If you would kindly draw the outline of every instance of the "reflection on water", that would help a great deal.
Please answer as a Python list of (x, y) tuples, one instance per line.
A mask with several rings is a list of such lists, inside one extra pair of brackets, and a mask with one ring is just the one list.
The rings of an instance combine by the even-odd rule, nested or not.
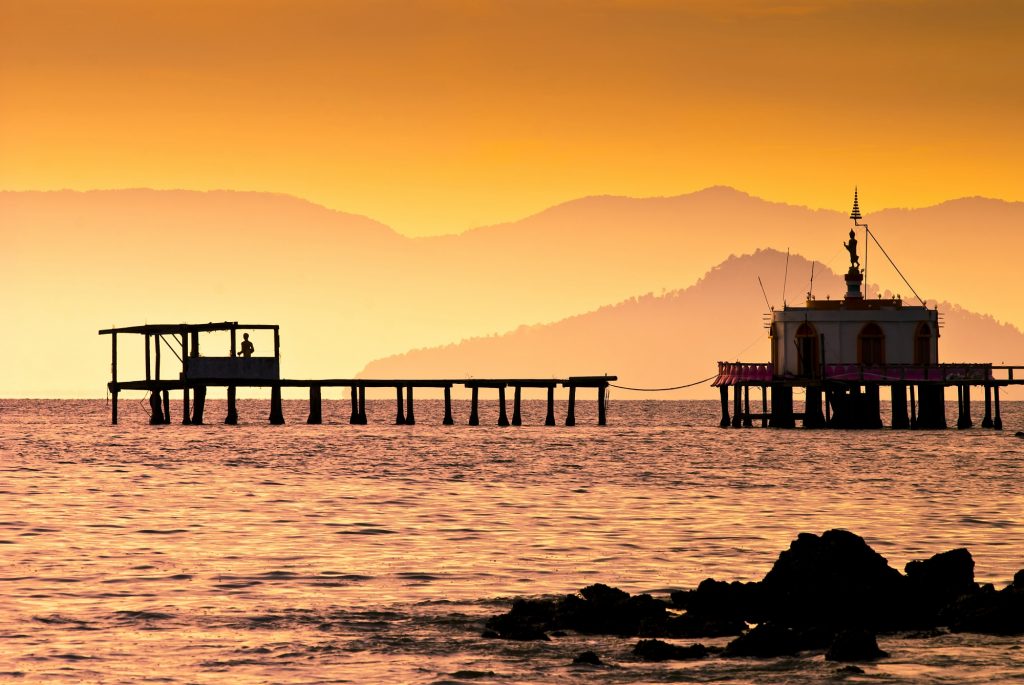
[[(796, 533), (844, 526), (862, 535), (895, 566), (951, 547), (968, 546), (976, 558), (978, 579), (1004, 585), (1024, 563), (1024, 495), (1020, 407), (1005, 404), (1005, 431), (833, 432), (718, 429), (715, 402), (616, 402), (607, 428), (596, 428), (593, 403), (580, 403), (577, 428), (543, 428), (544, 402), (526, 402), (523, 428), (441, 426), (441, 403), (418, 400), (416, 427), (394, 427), (391, 402), (370, 403), (370, 426), (348, 426), (348, 402), (325, 403), (325, 426), (305, 426), (305, 402), (286, 403), (288, 426), (266, 426), (266, 402), (240, 402), (241, 426), (147, 426), (143, 404), (122, 403), (122, 425), (110, 427), (105, 402), (7, 402), (0, 403), (0, 674), (74, 682), (494, 682), (608, 681), (817, 682), (836, 669), (818, 658), (645, 664), (630, 661), (631, 640), (571, 636), (538, 645), (480, 639), (481, 618), (504, 610), (511, 596), (569, 592), (599, 580), (636, 593), (692, 586), (705, 577), (759, 579)], [(869, 679), (903, 682), (950, 679), (983, 682), (1024, 676), (1024, 662), (1015, 639), (948, 635), (931, 639), (882, 638), (893, 658), (867, 668)], [(592, 648), (618, 668), (570, 667), (573, 654)], [(496, 423), (497, 407), (484, 403), (480, 422)], [(223, 417), (223, 403), (208, 403), (208, 422)]]

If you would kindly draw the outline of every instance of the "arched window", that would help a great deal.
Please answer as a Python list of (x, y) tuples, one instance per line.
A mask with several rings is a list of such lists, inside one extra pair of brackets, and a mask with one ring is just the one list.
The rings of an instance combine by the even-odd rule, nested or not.
[(931, 328), (926, 322), (920, 322), (915, 333), (914, 354), (914, 364), (927, 366), (931, 364), (932, 338)]
[(817, 331), (811, 323), (803, 322), (797, 330), (795, 340), (798, 358), (798, 375), (805, 377), (814, 377), (818, 375), (820, 365), (819, 354), (819, 340)]
[(869, 323), (864, 325), (858, 336), (858, 360), (861, 365), (880, 365), (885, 364), (885, 337), (881, 328), (876, 323)]

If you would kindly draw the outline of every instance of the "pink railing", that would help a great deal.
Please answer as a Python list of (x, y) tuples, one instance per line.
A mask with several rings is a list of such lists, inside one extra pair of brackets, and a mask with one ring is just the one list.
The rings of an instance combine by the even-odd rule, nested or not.
[[(992, 364), (966, 364), (942, 364), (926, 366), (902, 364), (872, 365), (848, 364), (826, 364), (824, 370), (825, 380), (880, 382), (982, 382), (994, 380)], [(775, 377), (772, 363), (719, 362), (717, 376), (712, 385), (717, 387), (747, 383), (768, 383), (774, 380), (792, 380), (800, 377), (789, 375)], [(1009, 374), (1013, 379), (1011, 367), (996, 367), (1010, 369)], [(820, 371), (813, 377), (820, 378)]]

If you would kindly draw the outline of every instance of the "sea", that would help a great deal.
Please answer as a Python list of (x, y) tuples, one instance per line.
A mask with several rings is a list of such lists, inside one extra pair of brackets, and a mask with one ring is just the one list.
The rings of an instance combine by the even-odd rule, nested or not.
[[(467, 427), (468, 405), (456, 401), (456, 426), (443, 427), (440, 401), (417, 400), (415, 426), (394, 426), (394, 402), (370, 401), (368, 426), (349, 426), (347, 400), (326, 401), (323, 425), (306, 425), (306, 402), (285, 401), (286, 426), (267, 425), (268, 401), (239, 401), (240, 426), (224, 426), (224, 402), (208, 401), (205, 426), (182, 426), (177, 403), (171, 425), (150, 427), (145, 400), (122, 394), (120, 425), (112, 426), (106, 401), (0, 400), (0, 681), (91, 683), (900, 683), (991, 683), (1024, 681), (1022, 638), (959, 634), (879, 636), (890, 657), (849, 673), (816, 652), (788, 658), (645, 663), (630, 656), (635, 639), (570, 634), (544, 642), (513, 642), (481, 637), (486, 617), (507, 611), (514, 599), (571, 593), (596, 582), (660, 597), (705, 579), (758, 580), (797, 534), (843, 527), (862, 536), (894, 566), (966, 545), (976, 560), (976, 580), (1004, 587), (1024, 564), (1024, 441), (1013, 434), (1024, 427), (1024, 404), (1003, 403), (1004, 430), (846, 431), (719, 429), (717, 402), (611, 400), (608, 426), (596, 426), (596, 402), (579, 402), (576, 427), (544, 427), (545, 402), (525, 401), (522, 427), (497, 428), (497, 403), (483, 402), (480, 427)], [(572, 665), (576, 654), (596, 651), (605, 666)], [(699, 640), (722, 647), (728, 639)]]

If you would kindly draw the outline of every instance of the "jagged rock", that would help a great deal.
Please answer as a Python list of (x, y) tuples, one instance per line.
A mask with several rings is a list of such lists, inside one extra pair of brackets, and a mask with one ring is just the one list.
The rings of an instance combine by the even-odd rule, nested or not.
[(843, 631), (837, 634), (831, 646), (825, 656), (825, 660), (843, 662), (858, 662), (871, 661), (886, 657), (889, 655), (878, 647), (875, 635), (865, 630), (855, 629)]
[(603, 665), (603, 662), (595, 652), (591, 651), (584, 651), (574, 658), (572, 663), (576, 665)]
[(912, 607), (911, 611), (921, 625), (934, 625), (942, 609), (960, 597), (978, 592), (979, 588), (974, 581), (974, 561), (969, 551), (963, 547), (934, 555), (927, 560), (911, 561), (905, 567), (908, 589), (908, 600)]
[(556, 610), (556, 603), (552, 600), (518, 599), (513, 604), (511, 609), (508, 613), (490, 618), (485, 624), (488, 629), (497, 633), (500, 638), (515, 640), (549, 640), (545, 631), (551, 628), (554, 621)]
[(836, 674), (841, 675), (855, 675), (864, 674), (865, 672), (863, 669), (855, 665), (847, 665), (836, 670)]
[(673, 605), (686, 610), (690, 613), (711, 618), (746, 618), (759, 610), (761, 596), (761, 587), (759, 583), (729, 582), (718, 581), (708, 578), (701, 582), (695, 590), (672, 592), (671, 597)]
[(990, 586), (985, 586), (974, 594), (963, 596), (945, 609), (940, 616), (953, 632), (972, 632), (996, 635), (1017, 635), (1024, 634), (1024, 581), (1023, 573), (1018, 571), (1012, 584), (1000, 591), (996, 591)]
[(860, 537), (848, 531), (837, 529), (827, 531), (820, 536), (802, 532), (786, 551), (782, 552), (773, 567), (761, 582), (760, 592), (765, 616), (773, 621), (795, 626), (837, 628), (860, 627), (892, 629), (900, 624), (906, 579)]
[(1020, 438), (1024, 438), (1024, 431), (1019, 431), (1015, 433), (1015, 437)]
[(833, 633), (816, 630), (798, 630), (788, 626), (771, 623), (764, 623), (757, 626), (735, 639), (726, 646), (724, 655), (728, 657), (752, 657), (765, 658), (794, 655), (801, 651), (812, 649), (823, 649), (829, 645)]
[(687, 646), (678, 646), (655, 639), (640, 640), (634, 647), (633, 654), (639, 659), (645, 661), (689, 660), (702, 659), (708, 655), (708, 649), (702, 644), (698, 643)]

